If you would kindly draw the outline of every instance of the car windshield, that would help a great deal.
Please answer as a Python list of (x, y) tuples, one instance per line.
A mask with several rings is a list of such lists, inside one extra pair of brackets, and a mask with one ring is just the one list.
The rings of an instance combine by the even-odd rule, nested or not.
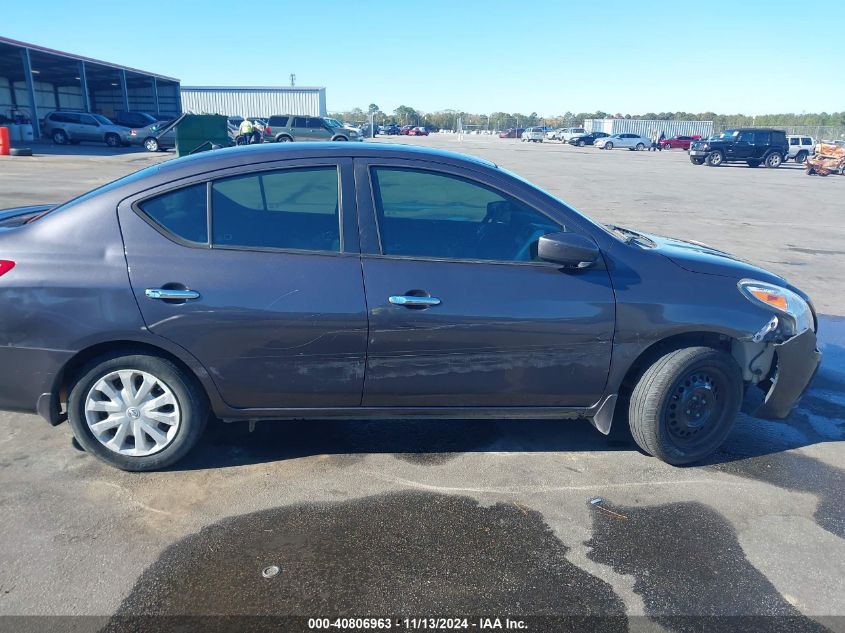
[(96, 114), (92, 115), (98, 122), (104, 125), (113, 125), (113, 122), (104, 116)]
[(733, 138), (739, 134), (739, 130), (727, 129), (717, 136), (717, 139), (724, 140), (728, 140)]
[(338, 121), (334, 119), (331, 118), (327, 118), (323, 120), (329, 125), (327, 126), (334, 128), (339, 128), (344, 126)]

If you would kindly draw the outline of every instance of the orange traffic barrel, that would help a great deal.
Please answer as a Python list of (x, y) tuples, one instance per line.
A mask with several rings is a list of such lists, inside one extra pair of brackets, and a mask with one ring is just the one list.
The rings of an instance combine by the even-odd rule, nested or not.
[(6, 127), (0, 127), (0, 155), (10, 155), (10, 140), (9, 129)]

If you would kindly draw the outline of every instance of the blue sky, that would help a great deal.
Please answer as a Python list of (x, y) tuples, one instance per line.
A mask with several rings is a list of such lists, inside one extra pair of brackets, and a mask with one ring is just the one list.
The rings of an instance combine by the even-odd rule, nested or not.
[(569, 3), (542, 0), (528, 3), (465, 0), (389, 1), (377, 0), (358, 2), (302, 0), (239, 4), (191, 0), (125, 2), (42, 0), (36, 5), (8, 1), (3, 8), (0, 35), (176, 77), (186, 85), (288, 85), (290, 73), (296, 73), (298, 85), (326, 85), (329, 110), (344, 110), (374, 102), (387, 112), (402, 104), (426, 111), (454, 108), (472, 112), (507, 111), (546, 115), (597, 110), (626, 113), (677, 111), (759, 114), (765, 113), (839, 111), (845, 109), (842, 53), (813, 55), (814, 41), (841, 39), (845, 16), (845, 1), (817, 3), (774, 0), (715, 0), (704, 3), (638, 0)]

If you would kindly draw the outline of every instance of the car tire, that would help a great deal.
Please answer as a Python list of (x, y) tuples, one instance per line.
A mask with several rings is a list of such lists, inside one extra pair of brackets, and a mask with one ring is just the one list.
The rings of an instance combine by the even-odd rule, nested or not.
[(117, 134), (109, 133), (104, 136), (104, 141), (107, 146), (114, 148), (121, 147), (121, 142), (120, 138)]
[(803, 164), (807, 159), (809, 155), (807, 151), (801, 150), (795, 157), (795, 162), (799, 164)]
[(777, 152), (771, 152), (765, 159), (765, 164), (767, 168), (777, 168), (782, 164), (783, 160), (783, 156)]
[(691, 156), (690, 159), (691, 163), (696, 165), (700, 165), (704, 164), (704, 158)]
[(331, 139), (334, 142), (345, 142), (349, 140), (346, 137), (342, 136), (337, 136)]
[[(164, 468), (173, 464), (183, 457), (197, 444), (205, 428), (209, 412), (206, 396), (194, 377), (171, 360), (156, 356), (141, 353), (101, 357), (92, 361), (80, 370), (70, 390), (68, 401), (68, 418), (77, 442), (87, 451), (99, 459), (121, 470), (134, 471), (146, 471)], [(112, 429), (96, 430), (97, 418), (108, 417), (120, 412), (125, 407), (122, 423)], [(153, 388), (142, 398), (129, 400), (124, 395), (133, 389), (139, 394), (147, 380), (154, 381)], [(166, 417), (172, 422), (166, 423), (146, 417), (145, 413), (155, 413), (159, 418)], [(145, 444), (139, 449), (135, 434), (139, 431)], [(121, 433), (120, 441), (113, 448), (105, 444), (114, 442)], [(111, 386), (111, 397), (101, 390)], [(127, 377), (134, 387), (124, 384), (123, 380)], [(152, 407), (154, 400), (166, 403)], [(154, 440), (154, 433), (159, 436), (160, 441)]]
[(64, 145), (68, 143), (69, 139), (66, 132), (60, 129), (58, 129), (53, 131), (51, 137), (53, 141), (56, 145)]
[(584, 147), (585, 145), (585, 141), (581, 140), (580, 139), (577, 143), (577, 146), (580, 147)]
[(743, 382), (740, 367), (727, 352), (708, 347), (689, 347), (670, 352), (662, 356), (644, 372), (632, 392), (629, 407), (629, 422), (633, 438), (644, 451), (670, 464), (681, 465), (699, 461), (717, 449), (731, 431), (743, 398)]
[(284, 143), (285, 142), (293, 142), (293, 138), (289, 136), (285, 135), (281, 135), (276, 138), (276, 142)]
[(756, 160), (747, 160), (746, 163), (748, 167), (755, 168), (759, 167), (760, 163), (760, 161)]
[(642, 143), (638, 143), (636, 146), (636, 151), (642, 151), (645, 149), (645, 145)]
[(709, 153), (705, 159), (706, 165), (713, 167), (717, 167), (723, 164), (724, 160), (724, 156), (721, 151), (717, 151)]
[(157, 139), (154, 137), (150, 137), (144, 140), (144, 146), (147, 151), (153, 152), (157, 152), (161, 149)]
[(608, 142), (604, 145), (604, 149), (608, 150), (612, 150), (613, 148), (613, 144), (612, 142)]

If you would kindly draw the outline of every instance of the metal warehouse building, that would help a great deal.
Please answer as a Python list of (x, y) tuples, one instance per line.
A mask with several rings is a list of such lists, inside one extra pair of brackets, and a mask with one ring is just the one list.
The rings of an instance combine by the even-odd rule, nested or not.
[(589, 132), (604, 132), (609, 134), (626, 133), (634, 133), (648, 138), (652, 130), (662, 131), (668, 138), (677, 135), (699, 135), (705, 138), (713, 134), (713, 121), (650, 120), (613, 118), (611, 119), (588, 119), (584, 121), (584, 128)]
[(326, 116), (326, 89), (322, 87), (217, 87), (184, 86), (180, 89), (184, 112), (221, 114), (229, 116), (247, 116), (268, 117), (275, 114), (302, 114), (316, 116)]
[(36, 136), (40, 136), (41, 122), (46, 114), (55, 109), (63, 109), (94, 112), (109, 117), (120, 111), (143, 111), (155, 115), (178, 116), (181, 112), (179, 80), (127, 67), (0, 37), (0, 122), (4, 119), (14, 120), (25, 116), (32, 123)]

